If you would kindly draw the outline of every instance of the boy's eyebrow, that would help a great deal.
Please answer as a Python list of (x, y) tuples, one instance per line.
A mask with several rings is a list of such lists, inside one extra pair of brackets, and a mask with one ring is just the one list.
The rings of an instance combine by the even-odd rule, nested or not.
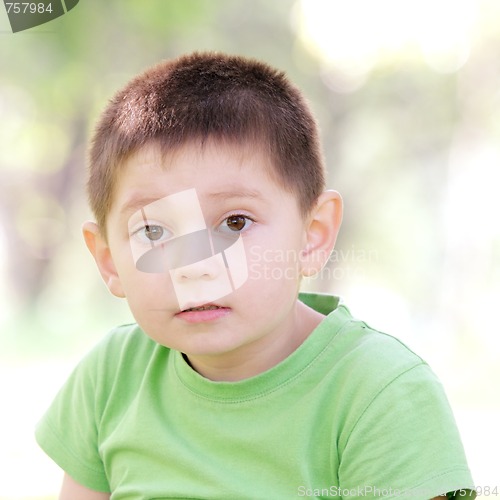
[(148, 196), (150, 197), (132, 195), (127, 202), (125, 202), (120, 211), (120, 215), (125, 215), (133, 213), (146, 206), (158, 200), (163, 198), (165, 196)]
[(260, 192), (256, 190), (244, 189), (239, 188), (234, 190), (220, 191), (215, 192), (208, 195), (209, 198), (213, 199), (228, 200), (236, 198), (236, 199), (245, 198), (250, 198), (263, 200), (264, 196)]

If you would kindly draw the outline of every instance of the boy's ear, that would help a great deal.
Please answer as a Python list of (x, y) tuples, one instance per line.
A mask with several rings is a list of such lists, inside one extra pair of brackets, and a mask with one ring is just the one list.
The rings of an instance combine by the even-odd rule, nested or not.
[(307, 242), (305, 247), (302, 252), (301, 267), (301, 272), (304, 277), (315, 275), (320, 271), (327, 261), (333, 250), (342, 220), (342, 199), (338, 191), (328, 190), (323, 193), (319, 197), (315, 208), (309, 217), (307, 228)]
[(125, 294), (122, 287), (120, 279), (116, 271), (108, 243), (101, 233), (98, 225), (93, 222), (88, 221), (83, 224), (82, 231), (87, 246), (94, 258), (101, 275), (111, 293), (117, 297), (124, 298)]

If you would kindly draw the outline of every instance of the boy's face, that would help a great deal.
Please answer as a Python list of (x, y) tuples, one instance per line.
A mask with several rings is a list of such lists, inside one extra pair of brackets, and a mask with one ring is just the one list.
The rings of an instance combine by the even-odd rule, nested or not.
[[(132, 254), (137, 270), (149, 273), (169, 273), (180, 311), (184, 311), (186, 320), (196, 322), (224, 312), (215, 312), (217, 306), (210, 306), (212, 313), (199, 308), (229, 294), (241, 286), (248, 278), (247, 262), (242, 237), (245, 227), (248, 229), (252, 221), (241, 214), (232, 215), (216, 227), (207, 228), (196, 189), (192, 188), (165, 197), (142, 206), (129, 217), (128, 224)], [(204, 279), (192, 279), (200, 273), (204, 275)]]
[(159, 343), (187, 354), (192, 361), (204, 358), (242, 362), (249, 356), (278, 345), (286, 335), (292, 339), (298, 326), (296, 304), (302, 268), (300, 256), (307, 244), (307, 224), (300, 213), (295, 195), (283, 190), (268, 174), (270, 166), (259, 149), (232, 147), (209, 143), (202, 149), (188, 145), (165, 158), (152, 144), (132, 155), (123, 165), (108, 218), (109, 267), (116, 276), (110, 289), (117, 295), (126, 297), (134, 317), (147, 335)]

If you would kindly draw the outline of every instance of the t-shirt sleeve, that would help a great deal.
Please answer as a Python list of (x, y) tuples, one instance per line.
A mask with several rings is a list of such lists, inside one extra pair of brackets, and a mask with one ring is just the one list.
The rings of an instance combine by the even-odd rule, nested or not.
[(37, 426), (35, 434), (38, 443), (45, 452), (68, 474), (79, 483), (90, 489), (105, 492), (110, 492), (109, 486), (102, 461), (99, 453), (98, 432), (100, 408), (98, 402), (98, 394), (101, 390), (98, 378), (98, 351), (94, 350), (83, 359), (66, 382)]
[(424, 362), (405, 371), (382, 387), (374, 396), (351, 429), (342, 451), (339, 472), (340, 491), (349, 491), (349, 496), (396, 497), (406, 497), (414, 500), (429, 499), (442, 494), (457, 492), (457, 497), (470, 494), (461, 489), (473, 489), (473, 483), (467, 465), (464, 452), (452, 412), (440, 382)]

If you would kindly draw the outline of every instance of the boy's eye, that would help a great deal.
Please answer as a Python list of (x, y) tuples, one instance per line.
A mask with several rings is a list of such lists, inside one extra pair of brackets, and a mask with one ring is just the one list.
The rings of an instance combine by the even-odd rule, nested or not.
[(144, 229), (144, 235), (149, 239), (153, 241), (156, 241), (161, 239), (164, 233), (164, 229), (160, 226), (154, 225), (146, 225)]
[(153, 224), (147, 224), (136, 231), (132, 234), (142, 243), (155, 243), (162, 242), (167, 239), (173, 236), (168, 230), (163, 227), (159, 225)]
[(229, 231), (236, 232), (240, 232), (248, 229), (252, 225), (254, 221), (247, 216), (239, 214), (235, 214), (237, 215), (232, 215), (228, 217), (221, 223), (220, 228), (221, 230), (226, 232)]

